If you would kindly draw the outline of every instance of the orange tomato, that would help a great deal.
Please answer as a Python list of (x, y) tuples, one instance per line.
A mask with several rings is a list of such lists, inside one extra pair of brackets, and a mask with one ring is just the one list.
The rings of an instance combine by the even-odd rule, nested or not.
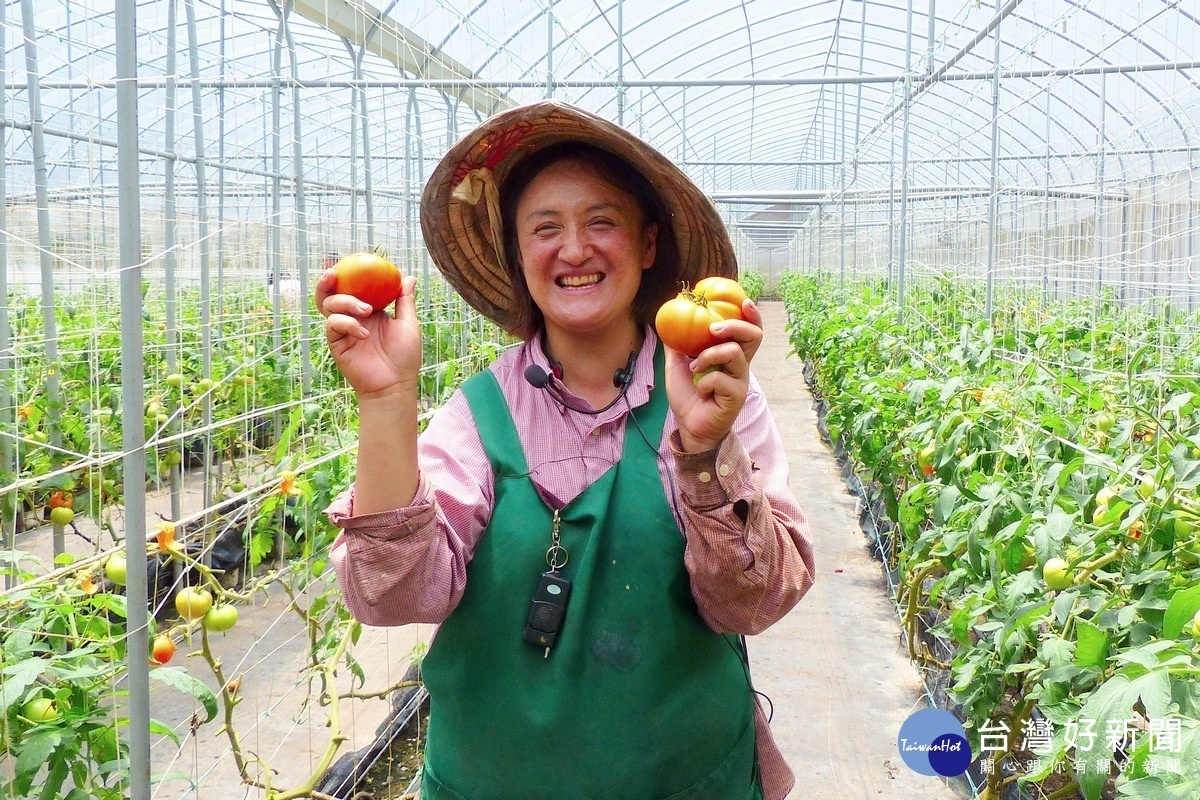
[(662, 305), (656, 315), (655, 324), (656, 330), (664, 345), (678, 352), (693, 356), (723, 340), (711, 334), (708, 327), (713, 323), (727, 319), (742, 319), (741, 304), (746, 297), (744, 290), (737, 282), (727, 278), (712, 277), (703, 279), (690, 289), (685, 287), (679, 294)]
[(162, 665), (168, 663), (175, 653), (176, 646), (172, 638), (166, 634), (160, 634), (153, 640), (151, 659), (151, 663), (155, 665)]
[(742, 304), (747, 298), (745, 291), (736, 280), (728, 278), (713, 276), (702, 279), (692, 288), (692, 293), (698, 297), (703, 297), (709, 306), (724, 319), (743, 319)]
[(371, 306), (373, 311), (379, 311), (385, 308), (398, 297), (401, 291), (401, 275), (399, 269), (392, 263), (377, 253), (352, 253), (340, 259), (333, 267), (336, 277), (336, 293), (352, 295)]

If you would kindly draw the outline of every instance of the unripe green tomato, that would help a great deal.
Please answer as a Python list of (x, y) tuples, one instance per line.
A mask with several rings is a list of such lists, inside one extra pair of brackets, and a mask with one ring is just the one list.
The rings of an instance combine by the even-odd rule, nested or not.
[(179, 373), (170, 373), (164, 380), (167, 385), (174, 388), (178, 388), (182, 387), (184, 380), (184, 376)]
[(1110, 412), (1102, 412), (1096, 416), (1096, 420), (1097, 428), (1103, 432), (1107, 432), (1113, 428), (1116, 423), (1116, 416)]
[(225, 632), (234, 627), (238, 620), (238, 612), (236, 606), (228, 603), (224, 603), (219, 605), (215, 605), (207, 611), (203, 618), (203, 624), (208, 630), (216, 632)]
[(1052, 557), (1046, 561), (1043, 567), (1043, 576), (1048, 587), (1057, 592), (1072, 586), (1073, 580), (1068, 562), (1060, 557)]
[(53, 524), (60, 527), (64, 527), (72, 522), (75, 515), (71, 508), (65, 506), (61, 506), (51, 510), (50, 515), (50, 519)]
[(1146, 475), (1141, 478), (1137, 487), (1137, 494), (1144, 500), (1150, 499), (1157, 488), (1156, 480), (1151, 475)]
[(1194, 638), (1200, 639), (1200, 610), (1198, 610), (1194, 616), (1188, 629), (1188, 630)]
[(49, 722), (56, 720), (59, 715), (56, 700), (46, 697), (36, 697), (26, 702), (21, 709), (21, 716), (34, 723)]
[(126, 585), (127, 579), (127, 565), (126, 558), (120, 554), (114, 554), (105, 562), (105, 576), (116, 585)]

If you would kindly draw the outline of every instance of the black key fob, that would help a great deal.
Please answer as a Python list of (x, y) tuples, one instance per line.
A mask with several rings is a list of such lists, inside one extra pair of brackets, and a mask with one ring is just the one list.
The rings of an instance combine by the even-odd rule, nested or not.
[(527, 617), (523, 638), (526, 643), (545, 648), (547, 657), (556, 640), (563, 621), (571, 590), (571, 583), (555, 572), (551, 571), (542, 574)]

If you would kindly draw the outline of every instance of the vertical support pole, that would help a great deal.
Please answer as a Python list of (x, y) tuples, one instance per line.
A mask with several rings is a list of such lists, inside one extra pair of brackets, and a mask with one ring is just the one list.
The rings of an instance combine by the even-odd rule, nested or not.
[[(218, 155), (217, 160), (220, 167), (217, 171), (217, 226), (216, 249), (217, 255), (216, 306), (216, 316), (219, 321), (224, 316), (225, 240), (225, 185), (226, 173), (224, 166), (226, 162), (225, 139), (226, 109), (226, 89), (223, 83), (217, 90), (218, 112), (217, 127)], [(227, 12), (225, 5), (226, 0), (221, 0), (220, 11), (219, 74), (226, 75), (226, 40), (225, 28)], [(214, 346), (219, 346), (222, 339), (222, 332), (219, 324), (214, 333)]]
[(1042, 274), (1042, 302), (1044, 307), (1049, 304), (1050, 294), (1050, 256), (1049, 247), (1050, 225), (1050, 193), (1051, 175), (1052, 91), (1053, 83), (1048, 79), (1046, 90), (1046, 106), (1045, 110), (1046, 130), (1045, 134), (1046, 150), (1044, 174), (1043, 223), (1041, 250)]
[(898, 319), (903, 321), (905, 309), (905, 285), (907, 265), (909, 161), (910, 130), (913, 78), (912, 69), (913, 7), (914, 0), (908, 0), (906, 20), (906, 56), (904, 82), (904, 107), (902, 127), (901, 182), (900, 221), (898, 243), (897, 288)]
[[(43, 351), (46, 363), (46, 423), (49, 430), (49, 442), (56, 455), (61, 444), (61, 429), (58, 421), (61, 415), (61, 384), (58, 366), (58, 340), (55, 307), (52, 240), (48, 193), (48, 169), (44, 140), (44, 126), (40, 102), (40, 74), (38, 62), (38, 49), (34, 19), (33, 0), (22, 0), (21, 4), (32, 161), (35, 189), (40, 275), (41, 306), (43, 326)], [(65, 551), (65, 536), (61, 526), (53, 526), (53, 552), (56, 557)]]
[[(856, 85), (856, 101), (855, 122), (853, 143), (855, 152), (855, 182), (857, 179), (857, 151), (860, 144), (862, 112), (863, 82), (859, 80)], [(867, 0), (860, 0), (861, 13), (859, 23), (859, 34), (858, 75), (863, 77), (865, 65), (866, 17)], [(859, 261), (859, 242), (862, 237), (859, 227), (859, 210), (861, 203), (857, 201), (853, 204), (854, 221), (853, 271), (857, 279)]]
[[(191, 93), (196, 182), (199, 265), (199, 291), (202, 359), (202, 375), (207, 378), (212, 377), (213, 355), (209, 227), (208, 217), (204, 125), (204, 114), (200, 82), (199, 49), (194, 0), (185, 0), (189, 48), (189, 62), (192, 85)], [(207, 508), (215, 501), (216, 489), (213, 471), (212, 434), (213, 410), (210, 392), (204, 401), (204, 428), (205, 432), (204, 501)], [(206, 548), (204, 559), (208, 564), (209, 554)]]
[[(363, 172), (364, 211), (366, 216), (367, 236), (367, 244), (374, 246), (380, 244), (376, 237), (373, 185), (373, 170), (371, 156), (371, 132), (368, 123), (368, 102), (366, 88), (362, 87), (359, 92), (359, 112), (363, 151), (362, 159)], [(361, 78), (361, 60), (359, 72)]]
[[(177, 313), (178, 293), (176, 278), (177, 257), (176, 252), (176, 237), (178, 222), (175, 184), (176, 152), (177, 32), (177, 0), (168, 0), (164, 124), (164, 143), (168, 156), (164, 160), (164, 196), (163, 227), (166, 360), (168, 372), (179, 372), (179, 337)], [(171, 467), (169, 475), (171, 519), (176, 521), (182, 517), (182, 463)], [(173, 412), (178, 410), (181, 394), (172, 388), (169, 406)], [(174, 428), (180, 428), (179, 415), (175, 413)]]
[(1105, 243), (1106, 227), (1105, 220), (1106, 208), (1104, 195), (1105, 187), (1106, 137), (1106, 114), (1107, 104), (1106, 95), (1107, 81), (1105, 72), (1101, 72), (1099, 77), (1100, 83), (1100, 100), (1099, 119), (1097, 125), (1097, 162), (1096, 166), (1095, 237), (1094, 310), (1097, 316), (1101, 313), (1101, 307), (1105, 274), (1106, 247)]
[[(896, 115), (892, 114), (889, 118), (889, 162), (888, 221), (887, 232), (888, 238), (887, 279), (889, 292), (893, 289), (895, 262), (895, 210), (896, 188), (895, 178), (896, 168)], [(895, 86), (893, 86), (893, 101), (895, 94)]]
[(297, 301), (298, 310), (301, 390), (302, 396), (306, 397), (311, 393), (312, 377), (310, 326), (311, 322), (310, 304), (306, 301), (310, 290), (309, 279), (310, 259), (308, 214), (306, 201), (301, 100), (300, 72), (294, 39), (289, 28), (286, 32), (293, 82), (292, 97), (294, 202), (296, 246), (296, 256), (300, 297)]
[[(143, 329), (139, 165), (136, 0), (117, 0), (115, 10), (118, 199), (122, 388), (122, 407), (141, 409), (144, 395)], [(125, 491), (126, 553), (128, 561), (127, 608), (127, 687), (129, 714), (129, 777), (128, 796), (133, 800), (149, 800), (151, 784), (148, 637), (145, 469), (143, 425), (122, 425), (123, 464)]]
[(554, 84), (554, 65), (553, 61), (554, 45), (554, 21), (552, 11), (552, 6), (548, 3), (545, 10), (546, 24), (546, 80), (545, 97), (549, 99), (553, 98), (555, 93)]
[(355, 49), (352, 43), (343, 37), (343, 43), (351, 57), (353, 65), (353, 83), (351, 87), (350, 110), (350, 131), (349, 136), (350, 144), (349, 159), (350, 181), (350, 244), (351, 250), (359, 249), (361, 240), (359, 231), (358, 208), (358, 126), (360, 122), (359, 105), (359, 95), (363, 90), (361, 83), (362, 77), (362, 48)]
[[(847, 234), (846, 223), (846, 172), (847, 168), (846, 147), (846, 119), (845, 84), (839, 83), (837, 87), (837, 95), (838, 117), (836, 122), (838, 130), (838, 154), (840, 178), (839, 197), (839, 253), (840, 265), (839, 288), (844, 289), (846, 269), (846, 238)], [(839, 23), (836, 41), (835, 74), (840, 76), (840, 61), (841, 29)]]
[[(11, 419), (0, 420), (0, 426), (16, 431), (17, 417), (10, 390), (8, 376), (12, 375), (11, 333), (8, 300), (9, 294), (7, 236), (0, 236), (0, 414), (13, 410)], [(18, 510), (17, 493), (15, 489), (10, 496), (0, 496), (0, 523), (3, 527), (3, 548), (9, 551), (15, 549), (16, 517)], [(0, 230), (9, 230), (7, 216), (7, 126), (0, 126)], [(16, 452), (8, 436), (0, 436), (0, 470), (10, 470), (17, 473)], [(0, 53), (6, 53), (7, 5), (0, 3)], [(7, 119), (7, 92), (0, 90), (0, 119)], [(0, 87), (7, 84), (6, 59), (0, 59)], [(13, 575), (6, 573), (4, 577), (4, 589), (14, 586)]]
[[(269, 261), (272, 308), (272, 351), (282, 352), (282, 258), (281, 237), (282, 215), (282, 68), (283, 51), (285, 39), (286, 15), (291, 5), (281, 8), (272, 0), (271, 6), (278, 16), (278, 21), (272, 54), (270, 193), (271, 197)], [(285, 533), (285, 521), (286, 508), (282, 504), (276, 514), (277, 526), (275, 544), (276, 556), (282, 564), (286, 540)], [(281, 428), (281, 422), (278, 414), (273, 414), (273, 433), (279, 435)], [(255, 418), (250, 421), (252, 426), (261, 424), (261, 420)]]
[(624, 70), (624, 0), (617, 0), (617, 95), (618, 117), (617, 121), (619, 125), (624, 125), (625, 97)]
[[(993, 312), (996, 252), (996, 232), (999, 196), (998, 191), (998, 134), (1000, 83), (1000, 50), (1001, 42), (1000, 21), (993, 31), (992, 116), (990, 130), (990, 182), (985, 309), (985, 317), (990, 320)], [(996, 0), (996, 7), (998, 12), (1003, 0)]]
[(685, 165), (688, 158), (687, 151), (687, 87), (684, 87), (681, 92), (681, 126), (680, 149), (678, 159), (681, 166)]

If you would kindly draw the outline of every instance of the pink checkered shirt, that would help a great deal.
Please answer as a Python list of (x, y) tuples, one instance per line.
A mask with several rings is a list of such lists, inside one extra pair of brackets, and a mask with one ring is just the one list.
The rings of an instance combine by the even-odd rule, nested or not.
[[(752, 635), (762, 631), (786, 614), (811, 586), (815, 571), (809, 525), (788, 485), (788, 467), (782, 442), (759, 385), (751, 376), (749, 395), (733, 430), (716, 451), (698, 454), (680, 453), (676, 422), (669, 411), (659, 447), (663, 489), (684, 522), (685, 564), (700, 614), (715, 631)], [(419, 442), (420, 477), (417, 493), (409, 507), (354, 517), (352, 486), (325, 511), (334, 524), (344, 529), (332, 547), (331, 560), (350, 611), (363, 623), (379, 626), (442, 622), (454, 608), (463, 594), (469, 561), (491, 518), (493, 474), (464, 396), (458, 391), (434, 416)], [(546, 368), (547, 360), (537, 337), (502, 354), (491, 366), (512, 413), (535, 484), (549, 506), (563, 506), (604, 473), (621, 456), (628, 407), (622, 402), (596, 417), (570, 411), (555, 403), (547, 391), (534, 388), (524, 378), (525, 367), (535, 363)], [(780, 800), (790, 791), (795, 778), (775, 744), (760, 705), (756, 714), (759, 763), (766, 800)], [(655, 334), (648, 330), (627, 394), (631, 407), (646, 403), (652, 386)], [(573, 405), (587, 405), (564, 389), (564, 394)], [(641, 435), (630, 425), (629, 435)]]

